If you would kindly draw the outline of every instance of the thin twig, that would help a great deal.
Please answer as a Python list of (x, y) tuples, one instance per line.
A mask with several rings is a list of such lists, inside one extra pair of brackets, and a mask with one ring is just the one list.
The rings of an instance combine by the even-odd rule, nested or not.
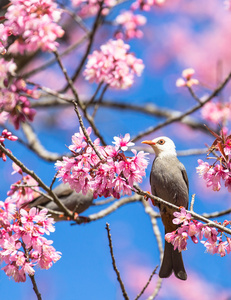
[[(154, 234), (156, 238), (159, 251), (160, 255), (160, 263), (163, 259), (163, 255), (164, 253), (163, 249), (163, 245), (160, 231), (159, 227), (157, 223), (157, 218), (161, 216), (155, 212), (149, 203), (149, 202), (143, 199), (142, 198), (142, 203), (145, 209), (145, 211), (149, 216), (151, 220), (152, 225)], [(159, 277), (155, 288), (151, 296), (149, 296), (148, 300), (152, 300), (156, 297), (160, 290), (162, 285), (162, 278)]]
[(142, 197), (136, 194), (130, 197), (125, 197), (116, 201), (112, 204), (106, 208), (94, 214), (92, 214), (87, 217), (85, 217), (85, 219), (77, 217), (75, 220), (77, 222), (70, 225), (73, 225), (87, 223), (101, 219), (115, 211), (120, 207), (129, 203), (137, 202), (141, 201)]
[(208, 102), (219, 94), (224, 88), (230, 80), (231, 78), (231, 73), (229, 73), (225, 80), (207, 97), (204, 101), (199, 103), (199, 104), (189, 109), (185, 112), (180, 114), (180, 115), (173, 117), (171, 117), (165, 121), (156, 126), (148, 128), (146, 131), (142, 132), (137, 135), (132, 139), (134, 142), (145, 136), (158, 130), (170, 124), (175, 122), (180, 121), (187, 116), (193, 113), (202, 107)]
[[(197, 213), (186, 210), (186, 212), (191, 214), (191, 216), (198, 220), (199, 220), (206, 223), (208, 227), (209, 226), (214, 227), (219, 229), (222, 231), (227, 233), (231, 235), (231, 229), (226, 228), (226, 227), (219, 224), (206, 218), (201, 215), (197, 214)], [(160, 198), (152, 195), (148, 193), (141, 190), (138, 186), (134, 186), (134, 191), (138, 194), (143, 196), (147, 196), (147, 198), (149, 198), (153, 199), (153, 200), (165, 205), (166, 206), (173, 208), (177, 211), (179, 211), (179, 207)]]
[(90, 124), (92, 128), (95, 133), (100, 139), (104, 146), (105, 144), (104, 139), (103, 139), (95, 125), (92, 118), (90, 117), (84, 109), (81, 102), (80, 101), (78, 94), (74, 86), (73, 82), (68, 75), (66, 70), (64, 66), (61, 61), (61, 60), (57, 51), (54, 51), (55, 56), (62, 71), (71, 89), (75, 99), (75, 101), (73, 100), (71, 101), (74, 106), (75, 111), (79, 120), (80, 125), (83, 132), (88, 142), (94, 150), (97, 155), (101, 160), (103, 159), (99, 152), (98, 152), (90, 138), (84, 125), (82, 117), (79, 111), (79, 107), (83, 110), (84, 114), (84, 115)]
[[(20, 75), (20, 77), (23, 77), (24, 79), (28, 78), (33, 75), (34, 75), (46, 69), (50, 66), (57, 62), (55, 58), (54, 58), (52, 59), (51, 59), (40, 66), (26, 73)], [(71, 45), (65, 50), (60, 54), (60, 57), (62, 57), (68, 54), (79, 46), (86, 40), (87, 40), (90, 34), (89, 32), (88, 34), (84, 35), (81, 39), (72, 45)]]
[(149, 278), (148, 282), (146, 284), (142, 290), (137, 296), (135, 299), (136, 300), (138, 300), (142, 295), (143, 294), (150, 283), (153, 276), (155, 274), (158, 267), (159, 266), (156, 266)]
[[(99, 10), (96, 16), (94, 23), (90, 32), (88, 45), (83, 57), (79, 65), (71, 79), (73, 83), (77, 79), (80, 73), (89, 54), (91, 50), (96, 32), (101, 21), (101, 14), (103, 7), (103, 1), (98, 3), (100, 4)], [(66, 92), (69, 86), (71, 89), (71, 87), (68, 81), (67, 83), (68, 83), (62, 90), (62, 92)]]
[(193, 212), (194, 203), (195, 201), (195, 195), (197, 194), (193, 194), (191, 200), (190, 211)]
[(100, 107), (100, 103), (102, 102), (103, 98), (104, 95), (109, 86), (108, 84), (106, 85), (105, 85), (99, 98), (97, 103), (95, 104), (94, 111), (92, 115), (92, 118), (95, 118), (95, 116), (99, 107)]
[(159, 292), (162, 285), (162, 283), (163, 279), (159, 277), (157, 282), (156, 285), (155, 289), (151, 296), (148, 297), (147, 300), (151, 300), (155, 299)]
[(123, 295), (125, 300), (129, 300), (129, 298), (125, 289), (123, 282), (121, 278), (120, 273), (116, 265), (115, 259), (113, 251), (113, 248), (111, 236), (109, 225), (110, 224), (106, 223), (106, 227), (107, 233), (109, 244), (110, 252), (112, 260), (113, 267), (115, 272), (116, 272), (118, 282), (119, 282), (122, 292)]
[(41, 294), (38, 289), (35, 279), (34, 275), (29, 275), (30, 278), (33, 286), (33, 289), (36, 295), (38, 300), (42, 300), (42, 298)]

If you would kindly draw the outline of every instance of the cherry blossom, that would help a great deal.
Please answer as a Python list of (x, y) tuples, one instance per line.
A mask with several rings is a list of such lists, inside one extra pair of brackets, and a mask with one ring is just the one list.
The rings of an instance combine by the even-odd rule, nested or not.
[(193, 85), (198, 85), (199, 83), (200, 82), (196, 79), (191, 77), (193, 76), (195, 72), (194, 69), (190, 68), (187, 69), (183, 70), (182, 73), (182, 77), (184, 78), (181, 78), (177, 79), (176, 84), (177, 87), (182, 87), (186, 86), (191, 87)]
[(47, 215), (48, 210), (44, 209), (40, 212), (37, 208), (31, 208), (28, 212), (23, 209), (17, 209), (16, 200), (9, 196), (4, 202), (0, 201), (0, 261), (6, 265), (1, 269), (5, 271), (7, 276), (12, 277), (17, 282), (22, 282), (26, 281), (26, 274), (33, 276), (35, 271), (34, 268), (37, 264), (41, 269), (47, 269), (51, 267), (53, 263), (60, 259), (61, 253), (56, 251), (52, 245), (52, 241), (48, 241), (44, 236), (45, 233), (49, 234), (55, 230), (53, 225), (55, 221)]
[(102, 13), (103, 15), (107, 15), (112, 7), (113, 7), (118, 3), (114, 0), (108, 0), (102, 1), (96, 0), (98, 1), (92, 0), (72, 0), (72, 4), (73, 6), (78, 8), (78, 14), (83, 18), (84, 18), (96, 15), (99, 11), (101, 5), (102, 7)]
[(13, 163), (12, 166), (14, 170), (12, 174), (18, 173), (21, 177), (22, 178), (15, 183), (11, 185), (10, 189), (7, 194), (13, 200), (14, 200), (18, 209), (24, 207), (30, 202), (40, 195), (37, 191), (39, 191), (38, 183), (29, 175), (24, 175), (21, 169), (17, 165)]
[(4, 120), (10, 119), (13, 123), (16, 129), (19, 129), (21, 122), (25, 122), (26, 120), (33, 121), (36, 111), (31, 108), (30, 102), (28, 98), (29, 97), (37, 99), (39, 95), (36, 89), (32, 89), (27, 88), (26, 83), (23, 79), (17, 78), (10, 79), (9, 80), (10, 76), (14, 76), (16, 71), (17, 67), (13, 60), (8, 61), (1, 57), (0, 62), (0, 110), (5, 113), (2, 118), (2, 122)]
[(207, 162), (205, 162), (199, 159), (198, 162), (199, 165), (196, 169), (199, 174), (205, 181), (207, 187), (211, 187), (215, 191), (219, 191), (221, 188), (221, 183), (224, 182), (226, 187), (227, 187), (229, 192), (231, 192), (231, 135), (227, 135), (227, 131), (222, 129), (221, 136), (219, 136), (211, 130), (210, 131), (216, 138), (212, 145), (208, 150), (208, 152), (216, 151), (219, 154), (215, 157), (215, 161), (211, 165)]
[(133, 10), (140, 9), (145, 11), (149, 11), (151, 8), (151, 7), (155, 6), (159, 6), (163, 5), (166, 1), (167, 0), (136, 0), (131, 6), (131, 7)]
[(111, 142), (114, 144), (115, 144), (115, 149), (116, 151), (120, 149), (123, 151), (126, 151), (130, 146), (134, 146), (134, 143), (130, 142), (130, 134), (126, 133), (128, 134), (125, 134), (124, 138), (114, 137), (115, 142)]
[[(93, 148), (88, 144), (80, 129), (80, 132), (75, 134), (72, 138), (72, 142), (76, 143), (76, 137), (78, 137), (78, 145), (85, 145), (82, 149), (73, 145), (69, 148), (75, 157), (63, 157), (63, 161), (58, 161), (55, 165), (58, 171), (57, 177), (62, 178), (64, 183), (68, 182), (71, 188), (78, 192), (82, 191), (85, 195), (90, 189), (93, 193), (95, 198), (98, 196), (102, 196), (107, 197), (112, 196), (119, 198), (121, 193), (130, 195), (132, 192), (133, 184), (136, 182), (142, 182), (142, 177), (145, 176), (145, 172), (148, 162), (146, 158), (147, 153), (140, 151), (138, 154), (134, 149), (133, 151), (134, 157), (126, 157), (122, 151), (127, 151), (128, 147), (135, 145), (130, 140), (130, 136), (128, 133), (123, 137), (114, 137), (115, 142), (112, 142), (116, 145), (103, 147), (99, 145), (99, 141), (97, 138), (94, 142), (94, 146), (102, 157), (102, 160), (97, 156)], [(92, 132), (89, 127), (86, 132)]]
[(143, 33), (138, 27), (146, 24), (146, 19), (143, 15), (139, 14), (135, 14), (131, 11), (125, 11), (116, 17), (115, 22), (121, 27), (115, 32), (115, 37), (121, 39), (126, 39), (126, 40), (134, 38), (142, 38), (143, 34)]
[[(6, 139), (12, 141), (14, 141), (18, 140), (18, 137), (17, 137), (11, 134), (13, 133), (10, 132), (6, 130), (8, 129), (4, 129), (1, 134), (0, 137), (0, 144), (5, 147), (4, 143)], [(5, 153), (0, 150), (0, 159), (1, 157), (3, 161), (6, 161), (6, 157)], [(8, 148), (7, 150), (9, 150)]]
[(142, 60), (135, 57), (134, 54), (129, 53), (130, 46), (126, 44), (120, 39), (116, 40), (109, 40), (106, 44), (101, 46), (99, 51), (95, 51), (88, 56), (88, 60), (84, 74), (85, 78), (91, 82), (99, 83), (103, 82), (107, 84), (111, 87), (119, 89), (126, 89), (130, 87), (134, 82), (134, 75), (141, 76), (144, 66)]
[[(185, 208), (181, 207), (179, 212), (174, 212), (173, 214), (176, 218), (173, 219), (173, 223), (180, 225), (176, 230), (165, 235), (165, 240), (173, 245), (174, 249), (178, 249), (179, 253), (180, 252), (187, 249), (187, 240), (190, 238), (196, 245), (198, 242), (198, 237), (201, 241), (203, 238), (207, 239), (200, 242), (206, 247), (206, 251), (212, 254), (218, 253), (222, 257), (226, 255), (226, 253), (230, 254), (230, 238), (227, 237), (227, 241), (222, 241), (222, 237), (223, 237), (222, 233), (215, 228), (206, 225), (196, 220), (192, 219), (191, 214), (186, 212)], [(230, 221), (224, 221), (223, 226), (230, 225)]]
[(9, 32), (18, 38), (9, 47), (8, 51), (12, 53), (18, 53), (22, 54), (25, 52), (33, 52), (41, 49), (44, 51), (54, 51), (58, 45), (55, 39), (62, 37), (64, 33), (63, 29), (57, 24), (61, 15), (61, 10), (57, 9), (57, 4), (52, 0), (29, 0), (25, 1), (21, 0), (12, 0), (5, 14), (4, 30), (3, 32), (7, 35)]
[(212, 102), (210, 101), (204, 105), (201, 111), (202, 118), (212, 123), (217, 124), (224, 124), (222, 123), (229, 121), (227, 120), (231, 120), (231, 101), (223, 103), (219, 102)]

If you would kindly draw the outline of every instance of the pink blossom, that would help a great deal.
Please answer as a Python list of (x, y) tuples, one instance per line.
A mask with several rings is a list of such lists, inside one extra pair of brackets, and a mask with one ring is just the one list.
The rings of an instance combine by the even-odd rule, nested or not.
[[(17, 172), (22, 176), (22, 179), (16, 182), (16, 184), (12, 184), (10, 188), (10, 191), (8, 191), (7, 195), (12, 197), (11, 198), (17, 203), (17, 208), (21, 208), (23, 205), (27, 204), (32, 201), (36, 197), (40, 195), (36, 191), (40, 190), (39, 189), (38, 184), (30, 175), (23, 176), (23, 172), (22, 174), (20, 167)], [(30, 187), (31, 185), (33, 188), (32, 190)], [(28, 186), (23, 186), (26, 185)]]
[[(113, 142), (116, 146), (100, 146), (98, 139), (93, 142), (95, 147), (102, 157), (102, 159), (99, 158), (92, 147), (88, 144), (85, 138), (84, 148), (78, 148), (78, 152), (73, 152), (74, 157), (69, 158), (64, 156), (62, 161), (57, 161), (56, 166), (58, 173), (57, 177), (62, 178), (63, 182), (68, 182), (72, 189), (76, 190), (77, 192), (82, 191), (85, 195), (90, 189), (93, 193), (94, 197), (101, 196), (108, 197), (112, 195), (117, 198), (120, 198), (120, 193), (125, 194), (131, 194), (131, 190), (135, 182), (142, 182), (142, 177), (145, 176), (145, 170), (148, 163), (145, 157), (147, 155), (143, 152), (138, 153), (134, 150), (132, 150), (134, 156), (127, 158), (122, 151), (126, 151), (128, 147), (134, 145), (134, 144), (130, 142), (130, 135), (126, 134), (123, 138), (115, 137)], [(73, 145), (68, 148), (75, 150), (76, 140), (72, 138)], [(81, 132), (75, 134), (74, 137), (80, 138)]]
[[(216, 228), (205, 225), (200, 222), (196, 220), (190, 220), (191, 215), (186, 213), (185, 208), (181, 208), (180, 214), (175, 212), (174, 215), (178, 218), (173, 220), (173, 224), (182, 224), (175, 231), (167, 233), (165, 236), (165, 240), (173, 245), (174, 249), (178, 249), (178, 251), (186, 250), (187, 242), (188, 238), (191, 237), (191, 239), (196, 245), (198, 242), (198, 237), (200, 240), (204, 238), (207, 240), (201, 242), (206, 248), (208, 252), (213, 254), (218, 253), (222, 257), (226, 255), (226, 252), (229, 253), (231, 252), (231, 243), (228, 237), (226, 241), (222, 241), (223, 236), (221, 231), (220, 233)], [(223, 226), (227, 226), (230, 222), (226, 221), (223, 224)]]
[(217, 245), (216, 243), (212, 243), (212, 244), (206, 241), (203, 241), (200, 243), (204, 244), (205, 248), (206, 246), (206, 251), (212, 254), (218, 253), (217, 252)]
[(46, 269), (50, 268), (54, 262), (60, 259), (60, 254), (62, 253), (56, 251), (53, 246), (50, 246), (52, 242), (47, 240), (43, 235), (54, 231), (53, 223), (53, 219), (49, 218), (46, 210), (39, 211), (35, 208), (30, 209), (29, 212), (23, 209), (16, 211), (16, 207), (15, 200), (9, 197), (5, 202), (0, 202), (0, 238), (0, 261), (6, 265), (1, 269), (5, 271), (6, 275), (13, 278), (17, 282), (24, 282), (26, 279), (26, 274), (33, 275), (35, 271), (33, 266), (38, 265)]
[(224, 147), (224, 151), (225, 155), (231, 155), (231, 139), (227, 139), (225, 142)]
[(128, 134), (125, 134), (124, 138), (114, 137), (115, 142), (111, 142), (114, 144), (115, 144), (115, 149), (117, 150), (121, 149), (122, 151), (126, 151), (128, 148), (129, 147), (134, 145), (135, 144), (129, 141), (130, 139), (130, 134), (126, 133)]
[[(17, 137), (11, 134), (13, 133), (9, 132), (5, 129), (4, 129), (1, 134), (0, 137), (0, 143), (4, 148), (5, 146), (4, 144), (5, 140), (15, 141), (19, 138)], [(1, 157), (3, 161), (6, 161), (6, 154), (2, 151), (0, 149), (0, 159)], [(9, 150), (8, 148), (7, 150)]]
[(101, 51), (95, 51), (88, 56), (88, 61), (84, 73), (85, 78), (91, 82), (99, 83), (103, 82), (107, 84), (111, 87), (119, 89), (127, 89), (133, 84), (134, 80), (134, 75), (140, 76), (144, 68), (143, 63), (141, 59), (137, 59), (134, 55), (129, 53), (130, 46), (126, 44), (120, 39), (116, 40), (110, 40), (104, 45), (100, 47)]
[(204, 179), (208, 178), (207, 177), (207, 175), (206, 175), (210, 168), (210, 165), (206, 162), (202, 161), (204, 160), (199, 159), (198, 162), (199, 166), (197, 167), (196, 168), (196, 169), (200, 176), (203, 176)]
[(15, 76), (16, 64), (12, 61), (14, 60), (8, 61), (2, 58), (0, 61), (0, 109), (5, 115), (5, 119), (10, 119), (13, 123), (16, 129), (19, 129), (20, 123), (27, 121), (25, 120), (33, 121), (34, 116), (35, 114), (35, 110), (31, 108), (31, 105), (28, 97), (35, 98), (37, 99), (39, 95), (35, 89), (31, 90), (27, 88), (26, 83), (23, 79), (17, 78), (10, 79), (10, 76)]
[(217, 253), (220, 254), (221, 257), (224, 257), (226, 255), (227, 243), (228, 245), (227, 241), (223, 241), (225, 242), (219, 242), (217, 249)]
[(193, 76), (195, 72), (194, 69), (190, 68), (183, 70), (182, 73), (182, 77), (184, 78), (181, 78), (177, 79), (176, 84), (177, 87), (181, 87), (185, 86), (192, 87), (194, 85), (198, 85), (199, 83), (200, 82), (196, 79), (192, 78), (192, 76)]
[(215, 124), (219, 124), (229, 120), (231, 120), (230, 114), (231, 112), (231, 102), (219, 103), (221, 102), (212, 102), (210, 101), (204, 105), (201, 111), (202, 118), (210, 122)]
[(22, 54), (25, 52), (33, 52), (39, 49), (46, 51), (54, 51), (58, 45), (55, 39), (62, 37), (64, 33), (63, 29), (56, 23), (60, 20), (61, 12), (57, 7), (57, 4), (52, 0), (38, 0), (40, 1), (32, 0), (25, 1), (17, 0), (12, 0), (11, 3), (6, 12), (4, 25), (5, 32), (11, 32), (13, 35), (18, 37), (9, 48), (8, 52)]
[[(99, 1), (91, 0), (72, 0), (72, 5), (78, 8), (78, 14), (83, 18), (84, 18), (96, 15), (98, 12), (100, 8), (100, 3)], [(105, 0), (102, 5), (103, 5), (102, 13), (103, 15), (107, 15), (109, 13), (110, 9), (111, 8), (117, 4), (115, 0)]]
[(125, 39), (140, 38), (143, 36), (143, 33), (138, 27), (146, 24), (146, 19), (143, 15), (137, 14), (136, 15), (131, 11), (125, 11), (116, 17), (115, 22), (122, 28), (120, 28), (116, 31), (115, 36), (117, 38)]
[(183, 208), (185, 207), (181, 208), (180, 212), (174, 212), (173, 214), (176, 218), (173, 219), (173, 223), (178, 225), (181, 224), (186, 225), (188, 224), (190, 219), (191, 219), (191, 214), (187, 213), (185, 208)]
[(140, 9), (145, 11), (149, 11), (151, 8), (151, 7), (155, 6), (159, 6), (163, 5), (166, 1), (167, 0), (137, 0), (131, 5), (131, 9), (136, 10), (136, 9)]
[(174, 251), (176, 248), (180, 252), (184, 250), (186, 250), (188, 235), (186, 232), (181, 232), (183, 233), (178, 233), (175, 237), (172, 243), (174, 247)]

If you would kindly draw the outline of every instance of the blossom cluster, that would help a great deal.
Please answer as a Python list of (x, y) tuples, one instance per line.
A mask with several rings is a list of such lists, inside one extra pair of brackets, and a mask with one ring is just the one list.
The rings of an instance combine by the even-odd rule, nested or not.
[(132, 2), (131, 8), (134, 10), (139, 9), (144, 11), (148, 11), (154, 6), (161, 6), (167, 1), (165, 0), (136, 0), (133, 4)]
[(198, 85), (199, 83), (198, 79), (192, 78), (195, 73), (195, 70), (191, 68), (189, 68), (182, 71), (182, 77), (184, 78), (178, 78), (176, 82), (176, 86), (178, 87), (182, 87), (186, 86), (188, 87), (192, 87), (192, 85)]
[(40, 211), (35, 208), (31, 208), (28, 212), (23, 209), (17, 210), (15, 200), (9, 197), (4, 202), (0, 201), (0, 261), (6, 265), (2, 268), (8, 277), (12, 277), (17, 282), (24, 282), (26, 279), (26, 275), (33, 276), (35, 272), (34, 267), (36, 264), (42, 269), (49, 269), (53, 264), (55, 262), (59, 260), (61, 253), (56, 251), (52, 245), (52, 241), (45, 238), (44, 234), (48, 235), (55, 230), (53, 225), (54, 221), (47, 214), (46, 208)]
[(0, 54), (2, 55), (6, 54), (7, 50), (6, 49), (8, 36), (10, 35), (10, 32), (7, 32), (7, 30), (5, 30), (5, 28), (3, 24), (0, 24)]
[[(57, 161), (56, 166), (58, 173), (57, 177), (62, 178), (64, 183), (69, 183), (70, 187), (78, 193), (81, 191), (85, 195), (90, 189), (93, 193), (95, 198), (99, 196), (107, 197), (112, 196), (119, 199), (121, 193), (130, 195), (135, 182), (141, 183), (148, 163), (146, 156), (147, 154), (142, 151), (138, 152), (132, 148), (133, 157), (126, 157), (124, 153), (129, 147), (135, 145), (130, 140), (130, 135), (128, 134), (121, 138), (117, 137), (114, 138), (114, 146), (109, 145), (104, 147), (99, 145), (99, 139), (96, 139), (93, 144), (96, 150), (101, 157), (99, 158), (94, 149), (89, 144), (80, 127), (79, 132), (72, 136), (72, 143), (69, 147), (73, 154), (73, 157), (63, 157), (63, 161)], [(89, 136), (91, 132), (90, 127), (87, 130)]]
[[(15, 141), (19, 138), (11, 134), (13, 133), (10, 132), (6, 130), (8, 129), (4, 129), (1, 134), (0, 137), (0, 144), (5, 147), (4, 142), (7, 139), (11, 141)], [(1, 157), (3, 161), (6, 161), (6, 157), (5, 153), (0, 150), (0, 159)]]
[(28, 97), (34, 98), (38, 98), (39, 95), (35, 89), (31, 90), (27, 88), (26, 83), (23, 79), (17, 78), (11, 78), (11, 76), (14, 76), (17, 67), (13, 60), (7, 61), (3, 58), (0, 58), (0, 112), (0, 119), (1, 123), (9, 118), (13, 123), (16, 129), (19, 129), (20, 123), (27, 121), (25, 120), (33, 121), (35, 110), (31, 108), (31, 105)]
[(210, 101), (204, 105), (201, 111), (202, 118), (208, 121), (217, 125), (218, 124), (223, 124), (229, 120), (230, 122), (231, 118), (231, 101), (227, 102), (212, 102)]
[(13, 162), (12, 166), (14, 170), (12, 174), (18, 173), (21, 177), (21, 179), (11, 185), (10, 189), (7, 194), (7, 196), (11, 197), (15, 202), (18, 209), (26, 207), (26, 205), (40, 195), (37, 191), (39, 191), (38, 182), (29, 175), (24, 175), (20, 167), (19, 167), (14, 163)]
[(221, 182), (223, 181), (229, 192), (231, 192), (231, 135), (227, 135), (223, 130), (220, 136), (216, 135), (216, 139), (210, 148), (209, 153), (213, 151), (217, 151), (217, 156), (213, 158), (216, 160), (211, 165), (207, 162), (200, 159), (198, 161), (199, 166), (196, 168), (198, 173), (202, 176), (206, 183), (207, 187), (212, 187), (214, 191), (219, 191), (221, 188)]
[(119, 89), (127, 89), (133, 84), (134, 80), (134, 75), (140, 76), (144, 68), (143, 63), (141, 59), (137, 59), (132, 53), (129, 53), (130, 46), (126, 44), (120, 39), (116, 40), (109, 40), (106, 44), (101, 46), (99, 51), (95, 51), (88, 56), (88, 60), (84, 74), (85, 78), (91, 82), (99, 83), (103, 82), (107, 84), (111, 87)]
[(4, 28), (0, 28), (3, 34), (2, 36), (9, 36), (10, 33), (18, 38), (12, 43), (8, 49), (9, 52), (14, 53), (34, 52), (41, 48), (44, 51), (52, 51), (56, 50), (57, 44), (56, 39), (62, 37), (64, 33), (63, 29), (57, 24), (61, 15), (61, 10), (57, 9), (57, 4), (52, 0), (11, 0), (11, 5), (8, 6), (5, 16)]
[(99, 11), (101, 6), (102, 6), (102, 15), (107, 15), (112, 7), (113, 7), (117, 4), (116, 0), (107, 0), (103, 1), (97, 0), (72, 0), (72, 5), (78, 9), (78, 14), (83, 18), (84, 18), (96, 15)]
[[(192, 241), (196, 244), (205, 237), (205, 240), (200, 242), (206, 247), (206, 251), (212, 254), (218, 253), (222, 257), (231, 252), (231, 239), (227, 237), (227, 240), (225, 241), (222, 240), (222, 234), (219, 235), (219, 233), (217, 229), (213, 227), (208, 226), (196, 220), (192, 220), (191, 214), (186, 212), (185, 208), (182, 206), (180, 212), (172, 213), (176, 218), (173, 219), (173, 223), (180, 226), (176, 230), (165, 235), (165, 240), (173, 245), (174, 249), (178, 249), (179, 252), (186, 249), (187, 245), (187, 241), (190, 237)], [(225, 226), (230, 225), (230, 222), (226, 221), (222, 225)]]
[(143, 15), (139, 14), (135, 14), (131, 11), (124, 11), (116, 17), (115, 22), (121, 27), (116, 31), (115, 36), (118, 39), (126, 39), (126, 40), (134, 38), (141, 38), (143, 37), (143, 33), (139, 28), (139, 26), (142, 26), (146, 24), (146, 19)]

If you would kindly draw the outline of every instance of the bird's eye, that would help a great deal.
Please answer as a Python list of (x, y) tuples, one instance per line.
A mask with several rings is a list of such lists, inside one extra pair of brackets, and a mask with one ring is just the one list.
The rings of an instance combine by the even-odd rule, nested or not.
[(158, 144), (163, 145), (165, 142), (165, 140), (161, 139), (158, 141)]

